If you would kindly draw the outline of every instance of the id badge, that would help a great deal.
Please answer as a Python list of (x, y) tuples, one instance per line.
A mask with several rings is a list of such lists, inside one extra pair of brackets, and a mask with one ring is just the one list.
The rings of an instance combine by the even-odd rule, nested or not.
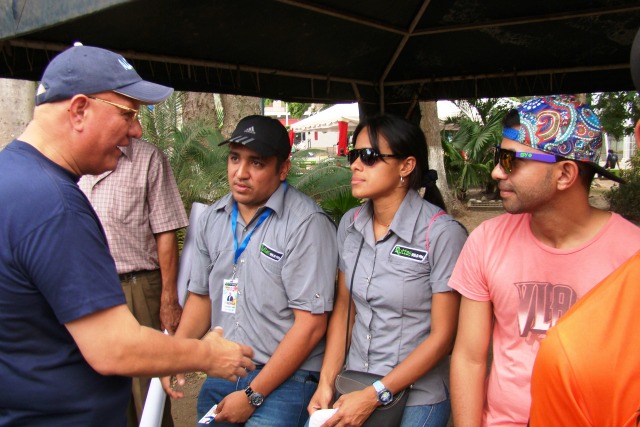
[(222, 312), (234, 314), (236, 313), (236, 309), (238, 290), (238, 279), (223, 279), (223, 290), (222, 295), (221, 308)]

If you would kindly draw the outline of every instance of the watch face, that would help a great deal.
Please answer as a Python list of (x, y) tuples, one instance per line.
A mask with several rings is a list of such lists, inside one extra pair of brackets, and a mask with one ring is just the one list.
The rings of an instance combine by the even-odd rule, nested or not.
[(390, 391), (385, 389), (378, 394), (378, 400), (384, 405), (385, 405), (391, 402), (393, 397), (391, 392)]
[(253, 392), (253, 394), (249, 397), (251, 405), (252, 405), (256, 407), (260, 406), (263, 402), (264, 401), (264, 397), (263, 395), (259, 393)]

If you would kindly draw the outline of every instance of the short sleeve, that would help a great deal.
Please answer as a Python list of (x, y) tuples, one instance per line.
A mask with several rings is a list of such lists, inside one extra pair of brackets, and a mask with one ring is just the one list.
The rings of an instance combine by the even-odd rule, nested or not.
[(449, 282), (451, 275), (467, 237), (467, 232), (458, 222), (452, 219), (446, 220), (435, 220), (429, 236), (429, 261), (431, 265), (430, 278), (430, 284), (434, 293), (443, 292), (450, 292)]
[(60, 323), (64, 324), (104, 309), (126, 303), (116, 271), (115, 263), (110, 253), (106, 239), (96, 218), (87, 213), (71, 211), (67, 211), (56, 216), (30, 233), (17, 248), (17, 258), (29, 274), (32, 281), (50, 305)]
[(477, 301), (490, 301), (490, 294), (488, 284), (484, 270), (483, 263), (486, 250), (483, 246), (485, 241), (486, 227), (482, 224), (474, 230), (466, 241), (456, 263), (449, 282), (450, 287), (469, 299)]

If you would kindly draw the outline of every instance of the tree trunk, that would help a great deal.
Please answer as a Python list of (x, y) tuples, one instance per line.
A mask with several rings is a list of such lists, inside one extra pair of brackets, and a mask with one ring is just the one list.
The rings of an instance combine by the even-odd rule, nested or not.
[(1, 149), (22, 133), (31, 119), (35, 103), (36, 83), (30, 81), (14, 79), (0, 79), (0, 149)]
[(224, 138), (230, 137), (238, 122), (243, 118), (249, 115), (261, 114), (261, 99), (256, 97), (251, 97), (235, 95), (223, 95), (221, 97), (221, 102), (224, 114), (223, 125), (221, 132)]
[(186, 92), (186, 96), (184, 101), (182, 117), (184, 122), (190, 122), (202, 118), (217, 124), (215, 101), (214, 103), (214, 93), (192, 92)]
[(420, 102), (421, 121), (420, 126), (425, 134), (427, 140), (429, 163), (430, 169), (436, 170), (438, 175), (437, 186), (442, 194), (445, 204), (450, 212), (461, 209), (460, 204), (454, 196), (448, 185), (447, 176), (445, 172), (443, 152), (440, 133), (440, 127), (437, 112), (437, 104), (434, 100), (428, 102)]

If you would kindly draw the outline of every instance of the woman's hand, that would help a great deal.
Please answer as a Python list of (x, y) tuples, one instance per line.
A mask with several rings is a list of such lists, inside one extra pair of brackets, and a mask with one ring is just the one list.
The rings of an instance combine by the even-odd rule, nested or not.
[(377, 400), (376, 392), (372, 385), (362, 390), (346, 394), (340, 397), (332, 407), (339, 409), (331, 418), (325, 422), (324, 427), (332, 427), (336, 426), (343, 427), (359, 427), (366, 421), (379, 404)]
[(334, 387), (328, 384), (323, 384), (321, 381), (318, 386), (316, 391), (312, 397), (307, 408), (309, 415), (312, 415), (316, 411), (320, 409), (327, 409), (331, 408), (331, 404), (333, 401), (334, 391)]

